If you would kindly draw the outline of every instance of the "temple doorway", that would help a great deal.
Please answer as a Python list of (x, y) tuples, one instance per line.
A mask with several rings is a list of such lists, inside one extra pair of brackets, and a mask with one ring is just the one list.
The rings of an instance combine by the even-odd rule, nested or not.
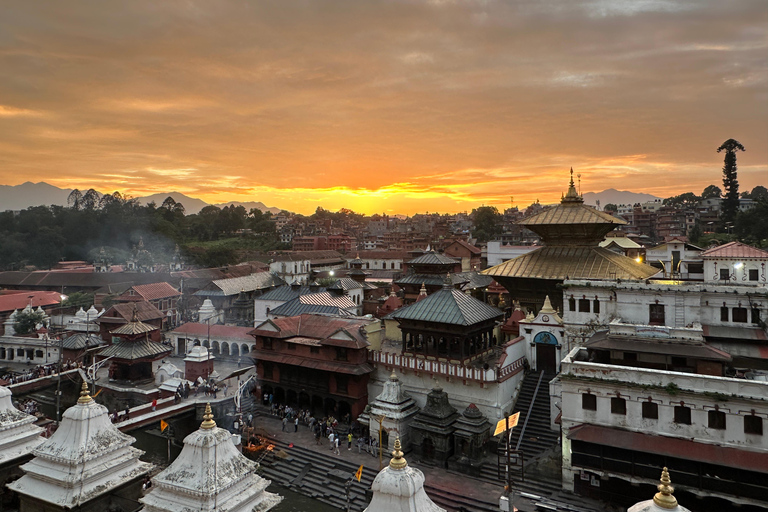
[(536, 371), (543, 371), (547, 374), (557, 374), (556, 345), (538, 343), (536, 346)]

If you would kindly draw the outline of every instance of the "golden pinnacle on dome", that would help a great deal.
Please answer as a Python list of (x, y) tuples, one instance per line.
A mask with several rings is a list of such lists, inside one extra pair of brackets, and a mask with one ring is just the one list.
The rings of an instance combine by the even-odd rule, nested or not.
[(201, 424), (201, 429), (212, 429), (216, 427), (216, 424), (213, 418), (212, 410), (209, 402), (208, 404), (207, 402), (203, 417), (203, 421)]
[(664, 467), (658, 488), (659, 492), (654, 496), (653, 501), (659, 507), (667, 509), (672, 509), (676, 508), (678, 504), (676, 499), (673, 495), (674, 489), (671, 485), (671, 481), (669, 475), (667, 467)]
[(79, 404), (86, 404), (91, 402), (92, 398), (89, 393), (89, 388), (86, 379), (82, 381), (80, 396), (77, 402)]
[(400, 441), (399, 436), (395, 439), (394, 449), (392, 453), (393, 457), (390, 462), (389, 467), (393, 469), (404, 469), (407, 465), (407, 460), (403, 457), (403, 453), (401, 450), (401, 445)]

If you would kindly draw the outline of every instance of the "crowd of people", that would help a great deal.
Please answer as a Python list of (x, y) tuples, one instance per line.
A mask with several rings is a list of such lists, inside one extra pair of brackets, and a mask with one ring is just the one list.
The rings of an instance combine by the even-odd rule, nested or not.
[[(56, 374), (58, 363), (48, 363), (50, 364), (38, 365), (23, 372), (8, 372), (0, 377), (0, 384), (5, 385), (11, 385)], [(62, 371), (66, 371), (82, 367), (82, 363), (75, 363), (68, 361), (62, 364)]]

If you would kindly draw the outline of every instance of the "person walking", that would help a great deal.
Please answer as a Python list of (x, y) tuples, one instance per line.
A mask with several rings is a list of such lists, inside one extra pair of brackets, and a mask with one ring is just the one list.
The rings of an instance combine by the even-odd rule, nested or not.
[(297, 415), (294, 421), (294, 428), (295, 428), (294, 432), (297, 432), (298, 430), (299, 419)]
[(363, 437), (358, 437), (357, 442), (358, 452), (360, 455), (362, 447), (364, 443), (364, 441)]
[(332, 431), (328, 437), (328, 438), (330, 442), (330, 446), (329, 449), (332, 450), (334, 449), (334, 444), (335, 446), (334, 440), (335, 442), (335, 436), (333, 432)]
[(287, 424), (288, 419), (286, 418), (288, 417), (283, 417), (282, 424), (282, 431), (285, 432), (285, 428)]
[(151, 409), (153, 412), (156, 411), (157, 403), (157, 399), (153, 399), (151, 403)]
[(347, 437), (348, 445), (348, 451), (351, 451), (352, 442), (353, 438), (353, 434), (350, 432), (349, 432)]
[(334, 450), (335, 455), (340, 455), (340, 441), (338, 436), (336, 436), (335, 441), (335, 452)]

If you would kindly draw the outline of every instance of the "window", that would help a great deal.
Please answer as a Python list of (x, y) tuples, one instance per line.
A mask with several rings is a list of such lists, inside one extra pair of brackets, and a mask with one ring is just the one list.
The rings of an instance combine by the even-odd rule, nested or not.
[(625, 361), (637, 362), (637, 353), (631, 352), (624, 352), (623, 355)]
[(646, 419), (658, 419), (658, 404), (653, 402), (648, 401), (642, 403), (642, 417)]
[(336, 360), (345, 361), (347, 361), (347, 349), (342, 347), (338, 347), (337, 349), (336, 347)]
[(271, 364), (264, 363), (263, 366), (263, 374), (264, 372), (263, 378), (272, 380), (273, 378), (273, 368)]
[(671, 365), (678, 368), (681, 367), (686, 367), (687, 365), (687, 359), (684, 357), (672, 357), (671, 360)]
[(320, 352), (320, 347), (313, 346), (311, 347), (310, 348), (310, 353), (313, 354), (319, 354)]
[(674, 407), (674, 422), (676, 423), (690, 425), (691, 423), (691, 409), (683, 405)]
[(600, 301), (597, 299), (596, 298), (593, 302), (593, 312), (596, 313), (600, 313)]
[(663, 304), (649, 304), (649, 325), (665, 325), (665, 313)]
[(35, 353), (35, 357), (41, 358), (44, 357), (44, 352), (41, 350), (36, 350)]
[(732, 322), (747, 323), (747, 309), (742, 307), (733, 308), (732, 315)]
[(589, 393), (583, 393), (582, 396), (582, 410), (589, 410), (596, 411), (597, 407), (596, 399), (596, 395)]
[(719, 271), (719, 276), (720, 280), (730, 280), (730, 272), (728, 268), (721, 268)]
[(724, 412), (716, 410), (710, 410), (708, 413), (708, 427), (713, 429), (724, 430), (726, 427), (726, 416)]
[(569, 311), (576, 311), (576, 302), (574, 298), (572, 297), (570, 298), (569, 299)]
[(287, 350), (296, 350), (296, 344), (289, 342), (287, 344), (286, 342), (287, 348), (286, 346)]
[(758, 281), (758, 270), (756, 269), (749, 269), (748, 272), (748, 277), (749, 281)]
[(744, 433), (748, 434), (763, 435), (763, 421), (761, 417), (753, 415), (749, 415), (744, 417)]
[(724, 322), (728, 322), (729, 320), (729, 308), (725, 306), (724, 306), (720, 308), (720, 313), (721, 321)]
[(703, 263), (690, 263), (687, 265), (688, 273), (693, 274), (703, 274), (704, 272), (704, 268)]
[(753, 324), (759, 324), (760, 320), (760, 310), (757, 308), (752, 308), (751, 311), (751, 320)]
[(346, 394), (348, 391), (348, 379), (346, 376), (336, 375), (336, 389), (337, 393), (342, 393)]
[(269, 338), (264, 338), (262, 343), (263, 349), (268, 350), (272, 350), (273, 346), (272, 344), (272, 340)]
[(18, 349), (17, 350), (17, 356), (24, 356), (24, 350), (20, 348)]
[(590, 301), (587, 299), (579, 299), (579, 312), (584, 312), (589, 313), (590, 311)]
[(626, 415), (626, 400), (619, 397), (611, 398), (611, 413), (615, 414)]

